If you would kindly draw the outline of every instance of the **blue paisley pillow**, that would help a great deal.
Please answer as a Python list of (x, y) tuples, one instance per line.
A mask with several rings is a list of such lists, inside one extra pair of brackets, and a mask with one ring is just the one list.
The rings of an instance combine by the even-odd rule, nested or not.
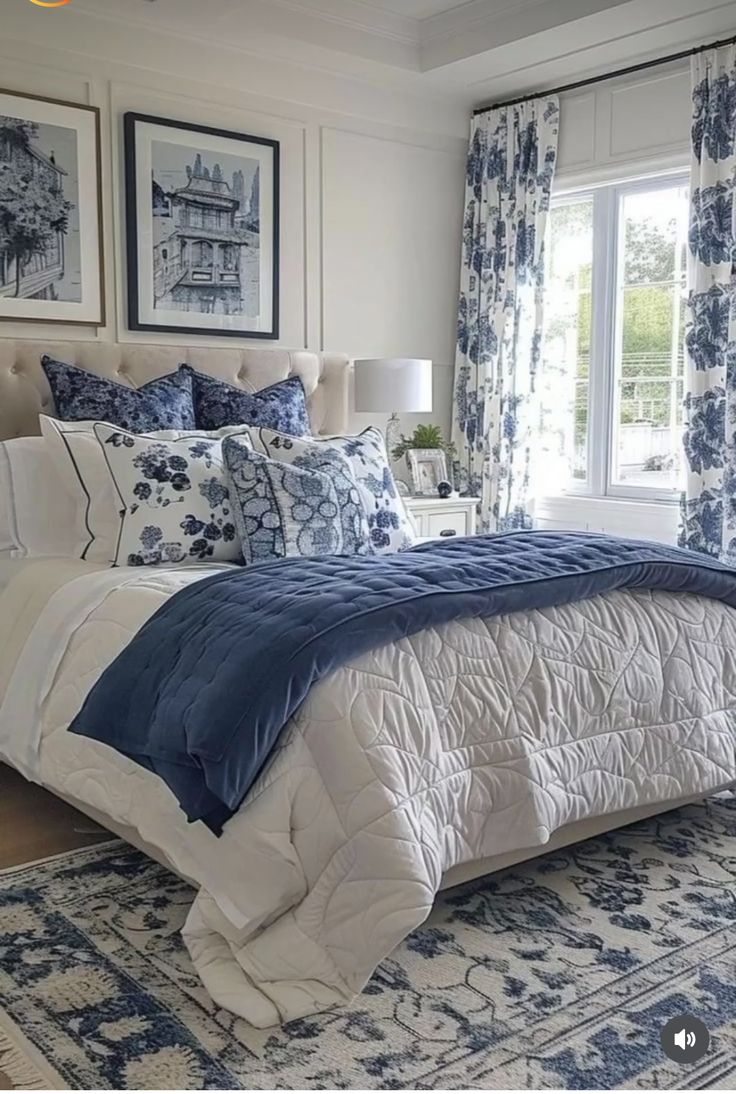
[(321, 438), (301, 438), (291, 437), (265, 429), (251, 430), (249, 435), (252, 448), (270, 458), (293, 464), (306, 458), (313, 460), (336, 457), (347, 463), (368, 522), (369, 553), (390, 553), (411, 547), (415, 538), (413, 527), (405, 509), (388, 462), (384, 440), (380, 430), (375, 427), (370, 427), (357, 436), (337, 436)]
[(305, 390), (300, 379), (295, 376), (257, 392), (248, 392), (194, 370), (189, 365), (182, 365), (179, 372), (192, 378), (194, 403), (197, 429), (214, 430), (228, 426), (245, 424), (273, 429), (295, 436), (305, 436), (311, 433)]
[(64, 421), (103, 420), (136, 433), (173, 429), (178, 430), (194, 430), (195, 420), (191, 376), (178, 371), (154, 380), (137, 389), (124, 386), (87, 371), (44, 355), (41, 363), (49, 382), (56, 409), (56, 416)]
[(239, 534), (246, 564), (291, 556), (308, 556), (334, 554), (354, 555), (368, 553), (367, 519), (348, 465), (339, 457), (307, 458), (288, 463), (273, 460), (254, 452), (247, 444), (232, 437), (223, 441), (223, 454), (234, 519)]

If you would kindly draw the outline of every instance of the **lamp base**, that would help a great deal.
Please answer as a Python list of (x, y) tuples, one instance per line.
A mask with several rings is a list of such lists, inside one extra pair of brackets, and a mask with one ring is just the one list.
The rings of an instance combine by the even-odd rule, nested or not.
[(401, 429), (399, 415), (395, 412), (393, 412), (387, 422), (385, 433), (386, 446), (389, 458), (391, 461), (393, 449), (401, 442)]

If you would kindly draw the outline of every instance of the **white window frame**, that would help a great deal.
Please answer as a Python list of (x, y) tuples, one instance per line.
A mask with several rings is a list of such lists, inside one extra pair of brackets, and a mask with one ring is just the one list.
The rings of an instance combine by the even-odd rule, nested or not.
[(683, 167), (644, 177), (630, 177), (621, 181), (563, 190), (553, 195), (552, 209), (587, 199), (593, 200), (593, 259), (591, 289), (591, 333), (586, 477), (585, 481), (571, 479), (566, 490), (566, 495), (636, 501), (655, 501), (678, 504), (679, 490), (616, 483), (614, 479), (617, 400), (616, 369), (617, 352), (623, 335), (623, 317), (618, 308), (619, 278), (623, 277), (623, 221), (621, 214), (624, 197), (633, 193), (690, 185), (689, 171)]

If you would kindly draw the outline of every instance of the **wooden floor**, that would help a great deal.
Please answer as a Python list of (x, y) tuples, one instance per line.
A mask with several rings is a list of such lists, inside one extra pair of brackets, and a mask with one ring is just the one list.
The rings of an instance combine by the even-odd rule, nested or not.
[(0, 869), (35, 861), (56, 854), (112, 838), (111, 834), (48, 792), (28, 782), (5, 765), (0, 764)]

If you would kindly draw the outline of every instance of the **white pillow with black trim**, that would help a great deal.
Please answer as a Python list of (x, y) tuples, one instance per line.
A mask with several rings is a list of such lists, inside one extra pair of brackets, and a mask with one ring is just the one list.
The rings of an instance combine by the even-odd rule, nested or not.
[[(52, 458), (54, 479), (63, 489), (73, 516), (75, 532), (71, 555), (91, 562), (109, 564), (115, 560), (121, 525), (121, 508), (102, 448), (94, 432), (95, 425), (107, 425), (116, 430), (111, 423), (91, 421), (65, 422), (40, 414), (41, 430)], [(242, 431), (242, 427), (227, 427), (216, 432), (168, 430), (140, 435), (167, 441), (190, 437), (217, 438)]]
[(103, 451), (120, 504), (122, 518), (114, 562), (118, 565), (132, 566), (197, 563), (203, 561), (238, 562), (243, 557), (232, 514), (229, 491), (223, 467), (222, 443), (220, 439), (188, 433), (176, 441), (136, 435), (107, 424), (97, 423), (94, 433)]
[(0, 557), (16, 559), (51, 557), (66, 558), (75, 556), (75, 532), (74, 517), (66, 498), (58, 489), (52, 456), (43, 438), (34, 436), (13, 439), (0, 443)]
[(307, 459), (314, 460), (321, 455), (332, 454), (342, 457), (349, 464), (367, 520), (369, 548), (373, 553), (391, 553), (411, 547), (415, 541), (415, 531), (405, 508), (388, 461), (383, 435), (377, 427), (369, 427), (357, 436), (307, 437), (298, 438), (266, 429), (250, 427), (249, 434), (253, 450), (273, 459), (290, 463)]

